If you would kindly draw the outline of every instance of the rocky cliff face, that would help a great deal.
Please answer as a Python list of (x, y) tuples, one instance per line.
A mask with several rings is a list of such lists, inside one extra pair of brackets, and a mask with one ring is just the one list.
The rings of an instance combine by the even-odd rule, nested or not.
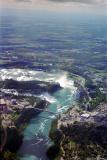
[(16, 124), (17, 127), (20, 128), (19, 126), (21, 126), (22, 124), (22, 126), (27, 123), (33, 118), (37, 116), (35, 115), (37, 115), (41, 112), (43, 111), (41, 110), (44, 110), (48, 104), (49, 103), (45, 100), (41, 100), (41, 101), (37, 103), (35, 107), (29, 108), (25, 108), (21, 113), (15, 124)]
[(62, 137), (60, 141), (56, 142), (55, 141), (55, 146), (57, 146), (59, 147), (58, 158), (56, 159), (67, 160), (75, 160), (73, 159), (80, 160), (85, 160), (89, 158), (92, 159), (102, 158), (107, 159), (107, 104), (100, 104), (97, 108), (97, 109), (92, 112), (83, 111), (83, 110), (78, 107), (75, 107), (71, 109), (65, 114), (63, 114), (57, 123), (57, 131), (56, 129), (53, 133), (53, 137), (57, 137), (57, 135), (59, 135), (58, 131), (61, 133)]

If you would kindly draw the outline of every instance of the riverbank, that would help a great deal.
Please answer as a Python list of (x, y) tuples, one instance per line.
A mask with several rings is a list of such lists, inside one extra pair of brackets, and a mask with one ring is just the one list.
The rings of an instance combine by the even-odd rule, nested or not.
[(107, 157), (107, 135), (106, 137), (107, 129), (107, 106), (106, 93), (100, 91), (100, 85), (97, 84), (95, 85), (92, 80), (91, 82), (86, 79), (85, 84), (79, 82), (81, 81), (76, 80), (74, 84), (78, 89), (79, 95), (78, 99), (78, 103), (75, 105), (70, 107), (67, 112), (61, 115), (60, 118), (56, 119), (52, 124), (50, 132), (50, 137), (53, 141), (55, 145), (51, 146), (47, 152), (47, 154), (50, 160), (72, 160), (76, 159), (80, 160), (82, 159), (86, 160), (88, 158), (92, 159), (102, 158), (106, 159)]
[[(30, 100), (33, 98), (29, 97), (24, 97), (24, 99), (23, 100), (18, 98), (18, 100), (16, 100), (17, 103), (22, 102), (20, 105), (23, 103), (22, 107), (20, 107), (20, 108), (15, 105), (12, 106), (12, 112), (7, 114), (8, 113), (2, 113), (1, 118), (1, 127), (0, 134), (2, 138), (0, 144), (0, 156), (3, 160), (7, 160), (6, 156), (10, 160), (18, 159), (16, 153), (19, 149), (23, 142), (23, 132), (25, 128), (26, 128), (28, 124), (31, 119), (39, 114), (42, 110), (46, 109), (46, 108), (49, 103), (47, 101), (38, 99), (38, 101), (36, 97), (34, 104), (35, 103), (36, 103), (34, 107), (32, 106), (27, 105), (28, 101), (28, 99)], [(13, 108), (14, 106), (14, 110)], [(11, 144), (12, 142), (12, 146)], [(33, 99), (34, 101), (34, 98)], [(39, 109), (41, 110), (38, 110)]]
[[(91, 112), (85, 111), (79, 107), (76, 106), (72, 108), (66, 113), (61, 116), (57, 121), (53, 122), (52, 128), (50, 134), (50, 136), (54, 142), (54, 145), (48, 150), (47, 154), (51, 160), (61, 160), (78, 159), (82, 159), (86, 160), (87, 158), (94, 159), (100, 158), (107, 159), (107, 134), (106, 136), (107, 130), (107, 104), (102, 103), (95, 110)], [(55, 153), (55, 148), (57, 148), (56, 152)]]

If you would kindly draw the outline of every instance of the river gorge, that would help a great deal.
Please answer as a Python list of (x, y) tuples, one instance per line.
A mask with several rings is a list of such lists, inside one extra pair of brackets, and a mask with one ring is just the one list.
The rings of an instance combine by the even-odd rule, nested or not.
[(55, 71), (50, 73), (45, 72), (41, 71), (35, 71), (20, 69), (11, 69), (3, 70), (3, 68), (0, 72), (1, 72), (1, 79), (3, 80), (7, 79), (11, 79), (19, 81), (25, 81), (34, 80), (43, 81), (53, 83), (59, 83), (61, 88), (54, 93), (52, 94), (45, 92), (39, 95), (33, 95), (31, 96), (36, 96), (49, 102), (49, 104), (46, 109), (45, 109), (37, 115), (32, 119), (30, 121), (27, 125), (23, 132), (24, 137), (23, 142), (20, 149), (19, 148), (18, 155), (20, 156), (21, 160), (44, 160), (48, 159), (46, 155), (47, 150), (52, 144), (53, 143), (49, 137), (49, 133), (51, 128), (51, 124), (55, 118), (56, 119), (62, 113), (66, 112), (69, 108), (70, 107), (76, 103), (76, 99), (77, 89), (74, 85), (74, 83), (73, 79), (69, 78), (69, 74), (67, 72), (61, 71), (56, 73)]
[(66, 111), (71, 105), (75, 103), (76, 93), (76, 89), (73, 84), (73, 81), (68, 79), (65, 75), (63, 76), (62, 76), (57, 80), (63, 88), (55, 93), (51, 97), (47, 92), (40, 96), (50, 102), (50, 105), (48, 105), (48, 110), (54, 113), (56, 113), (55, 114), (44, 112), (46, 111), (41, 112), (38, 116), (31, 120), (27, 127), (24, 131), (24, 139), (23, 144), (19, 152), (22, 157), (23, 157), (22, 160), (37, 160), (39, 159), (44, 160), (48, 159), (46, 156), (46, 152), (49, 147), (52, 143), (49, 137), (49, 133), (51, 126), (52, 121), (56, 118), (57, 118), (56, 115), (60, 114)]

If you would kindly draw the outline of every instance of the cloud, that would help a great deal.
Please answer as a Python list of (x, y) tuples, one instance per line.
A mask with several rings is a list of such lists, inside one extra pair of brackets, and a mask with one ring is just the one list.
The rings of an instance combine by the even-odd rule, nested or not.
[(68, 11), (72, 9), (73, 10), (77, 10), (81, 9), (86, 11), (90, 10), (90, 13), (92, 8), (94, 10), (99, 9), (103, 9), (103, 7), (105, 12), (106, 9), (104, 8), (107, 8), (107, 0), (0, 0), (1, 1), (2, 1), (0, 6), (6, 8), (4, 7), (16, 8), (20, 8), (37, 9), (56, 10), (54, 11), (59, 10), (57, 11), (61, 10)]
[(30, 0), (14, 0), (17, 2), (33, 2)]
[(50, 2), (51, 3), (54, 3), (51, 5), (59, 4), (65, 4), (66, 5), (67, 4), (75, 6), (87, 5), (88, 6), (107, 6), (107, 0), (12, 0), (15, 2), (29, 2), (35, 5), (42, 4), (40, 5), (45, 4), (47, 5), (49, 3), (51, 6)]
[(93, 1), (91, 0), (50, 0), (48, 1), (58, 2), (62, 2), (60, 3), (65, 2), (75, 2), (78, 3), (76, 2), (83, 3), (93, 3)]
[(101, 4), (102, 5), (107, 4), (107, 0), (49, 0), (47, 1), (55, 2), (64, 3), (68, 2), (77, 4), (77, 3), (81, 4), (79, 3), (83, 4), (87, 4), (94, 5)]

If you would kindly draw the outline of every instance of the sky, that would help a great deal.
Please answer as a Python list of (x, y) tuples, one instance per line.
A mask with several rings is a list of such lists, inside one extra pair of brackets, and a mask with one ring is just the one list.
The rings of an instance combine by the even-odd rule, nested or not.
[(64, 11), (77, 10), (88, 11), (92, 12), (90, 11), (96, 11), (97, 9), (98, 13), (100, 9), (101, 12), (106, 12), (107, 10), (107, 0), (0, 0), (0, 8), (11, 8), (28, 9), (33, 9), (37, 10), (35, 9), (43, 10), (43, 9), (47, 10), (62, 11), (62, 10)]

